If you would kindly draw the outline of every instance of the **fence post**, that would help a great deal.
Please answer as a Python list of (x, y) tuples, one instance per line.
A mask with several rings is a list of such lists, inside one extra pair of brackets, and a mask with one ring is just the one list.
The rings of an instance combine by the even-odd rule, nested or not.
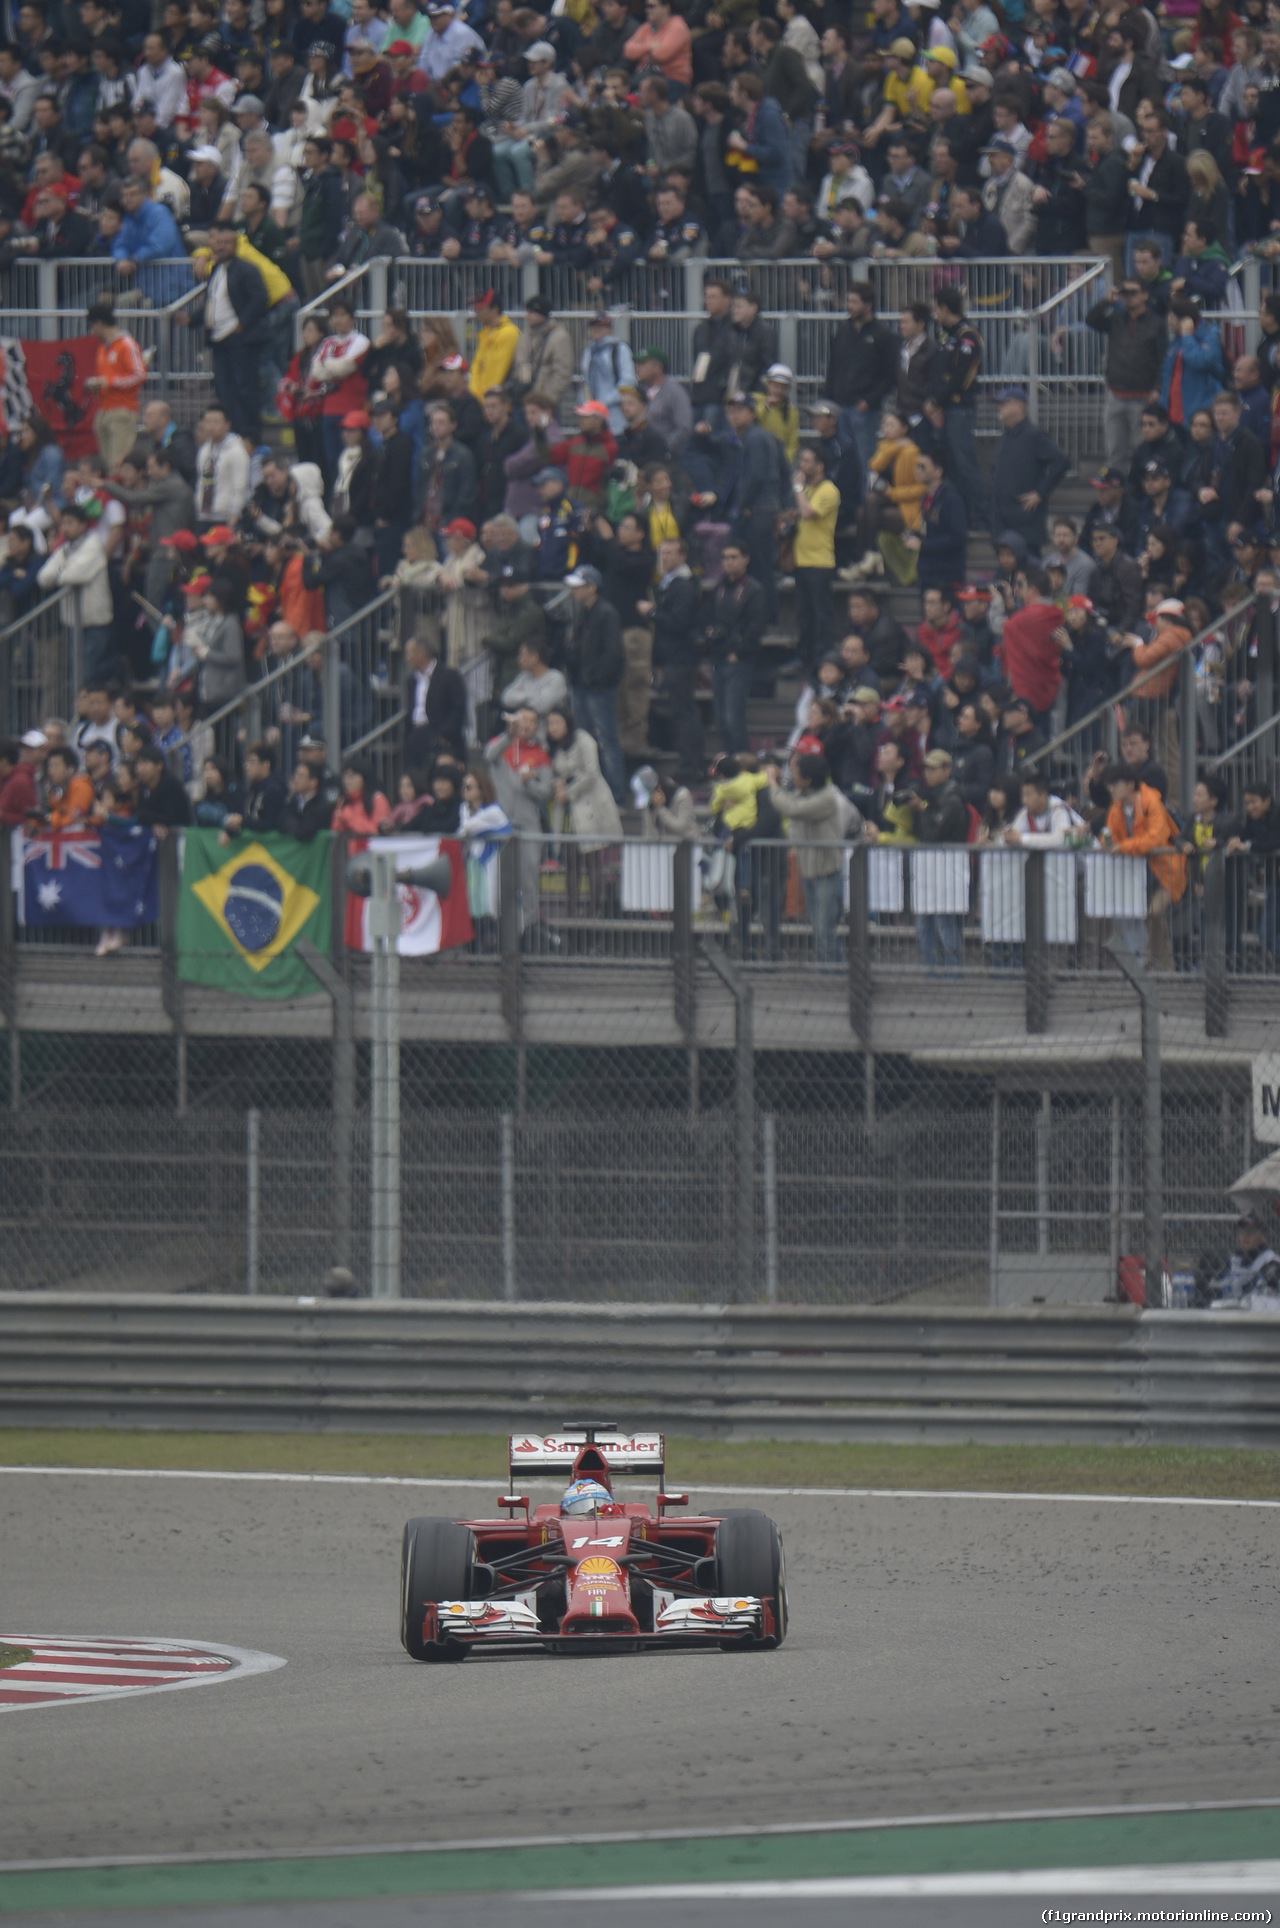
[(753, 1003), (752, 989), (738, 968), (727, 959), (721, 949), (704, 941), (702, 948), (708, 962), (729, 989), (735, 1002), (736, 1276), (734, 1302), (748, 1302), (754, 1297), (754, 1200), (756, 1136), (755, 1119)]
[(246, 1290), (252, 1296), (260, 1293), (260, 1111), (252, 1106), (247, 1113), (246, 1152)]
[(37, 262), (40, 316), (40, 339), (55, 341), (58, 337), (58, 264), (56, 260), (41, 260)]
[(73, 592), (72, 637), (73, 675), (72, 688), (73, 692), (80, 689), (84, 681), (85, 673), (84, 650), (83, 591), (77, 587)]
[(1139, 997), (1141, 1005), (1143, 1075), (1144, 1207), (1145, 1302), (1148, 1308), (1163, 1304), (1164, 1235), (1163, 1214), (1162, 1081), (1160, 1054), (1160, 1017), (1157, 985), (1143, 977), (1140, 965), (1117, 937), (1112, 938), (1106, 948)]
[(776, 1118), (771, 1112), (761, 1118), (765, 1251), (765, 1299), (768, 1304), (776, 1305), (778, 1301), (778, 1228)]
[(1046, 852), (1039, 850), (1027, 852), (1023, 872), (1025, 937), (1024, 960), (1025, 1031), (1030, 1035), (1044, 1034), (1048, 1028), (1049, 986), (1048, 951), (1046, 936)]
[(696, 999), (692, 913), (692, 874), (694, 845), (678, 842), (673, 849), (673, 915), (672, 938), (673, 992), (675, 1020), (687, 1045), (693, 1044), (696, 1027)]
[(1000, 1239), (1001, 1130), (1001, 1093), (997, 1086), (992, 1093), (990, 1166), (989, 1255), (989, 1302), (994, 1307), (998, 1302), (998, 1286)]
[[(332, 1001), (332, 1121), (333, 1257), (335, 1265), (351, 1271), (353, 1264), (352, 1196), (356, 1063), (354, 1024), (354, 1000), (350, 983), (309, 939), (301, 938), (297, 945), (298, 954)], [(334, 837), (333, 914), (336, 924), (345, 911), (345, 838)]]
[(368, 271), (367, 294), (371, 315), (380, 317), (385, 314), (389, 305), (388, 284), (389, 257), (378, 257), (369, 263)]
[(852, 846), (849, 853), (848, 889), (849, 893), (847, 957), (848, 961), (848, 1003), (850, 1028), (868, 1052), (871, 1047), (872, 988), (870, 961), (868, 845), (861, 842)]
[(374, 853), (369, 925), (375, 948), (372, 965), (371, 1195), (372, 1213), (372, 1296), (397, 1300), (401, 1295), (400, 1146), (399, 905), (394, 854)]
[(1214, 849), (1203, 868), (1204, 989), (1205, 993), (1204, 1028), (1206, 1037), (1222, 1037), (1226, 1035), (1228, 1012), (1228, 994), (1226, 964), (1226, 857), (1222, 849)]
[(1243, 290), (1243, 303), (1246, 319), (1246, 351), (1250, 354), (1256, 353), (1260, 336), (1259, 316), (1261, 287), (1260, 264), (1256, 256), (1250, 253), (1245, 259), (1242, 272)]
[(1028, 414), (1032, 423), (1038, 426), (1040, 414), (1039, 356), (1039, 315), (1033, 310), (1025, 316), (1028, 326)]
[[(9, 1068), (9, 1108), (14, 1111), (21, 1109), (21, 1041), (18, 1026), (17, 997), (17, 961), (14, 923), (16, 912), (14, 897), (6, 881), (0, 901), (0, 1012), (3, 1016), (7, 1032)], [(7, 837), (0, 846), (7, 857), (8, 851)]]
[(322, 670), (322, 699), (324, 715), (324, 736), (335, 768), (340, 767), (342, 753), (345, 747), (342, 740), (341, 685), (341, 646), (335, 634), (329, 633), (325, 636)]
[(522, 1037), (521, 914), (519, 883), (520, 869), (519, 833), (515, 832), (500, 845), (498, 857), (499, 879), (499, 917), (500, 989), (502, 1017), (512, 1040), (518, 1044)]
[(1191, 649), (1181, 651), (1177, 689), (1179, 748), (1179, 807), (1184, 818), (1191, 816), (1196, 778), (1197, 722), (1195, 672)]
[(183, 987), (178, 977), (176, 933), (180, 884), (177, 835), (172, 832), (157, 841), (157, 856), (159, 892), (162, 1006), (173, 1027), (176, 1063), (176, 1108), (178, 1115), (185, 1115), (187, 1108), (187, 1041), (185, 1032)]
[(503, 1297), (505, 1303), (515, 1303), (517, 1298), (515, 1181), (515, 1122), (511, 1112), (503, 1112), (500, 1119)]

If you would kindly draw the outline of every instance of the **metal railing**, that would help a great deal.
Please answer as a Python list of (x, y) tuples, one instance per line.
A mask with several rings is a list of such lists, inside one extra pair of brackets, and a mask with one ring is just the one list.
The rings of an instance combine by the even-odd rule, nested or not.
[[(80, 616), (81, 590), (75, 589), (57, 591), (0, 631), (0, 712), (5, 718), (5, 733), (16, 737), (40, 726), (45, 718), (56, 715), (68, 718), (74, 714), (75, 697), (83, 675), (83, 624)], [(63, 619), (64, 600), (71, 605), (71, 621)]]
[[(625, 1421), (739, 1437), (823, 1440), (917, 1437), (934, 1440), (1131, 1442), (1275, 1447), (1280, 1431), (1266, 1388), (1280, 1363), (1280, 1335), (1274, 1320), (1092, 1308), (1030, 1307), (1018, 1312), (748, 1307), (702, 1302), (684, 1306), (616, 1305), (608, 1313), (609, 1343), (593, 1362), (595, 1390)], [(545, 1412), (571, 1408), (581, 1376), (580, 1305), (492, 1306), (446, 1302), (390, 1306), (198, 1297), (12, 1293), (0, 1296), (0, 1392), (7, 1410), (27, 1425), (161, 1424), (239, 1429), (284, 1426), (504, 1432), (520, 1413), (541, 1426)]]
[(1268, 601), (1249, 594), (1159, 664), (1140, 670), (1129, 682), (1025, 758), (1025, 767), (1047, 765), (1063, 795), (1085, 800), (1094, 759), (1117, 760), (1120, 734), (1130, 722), (1147, 731), (1154, 760), (1168, 776), (1170, 803), (1184, 815), (1191, 813), (1195, 782), (1201, 766), (1230, 772), (1240, 783), (1257, 773), (1257, 760), (1280, 694), (1277, 676), (1275, 618)]

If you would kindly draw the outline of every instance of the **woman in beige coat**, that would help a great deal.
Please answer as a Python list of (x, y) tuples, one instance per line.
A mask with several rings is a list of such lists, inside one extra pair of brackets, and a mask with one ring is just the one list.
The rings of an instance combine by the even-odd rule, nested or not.
[(593, 840), (566, 844), (566, 883), (569, 915), (576, 916), (581, 910), (582, 877), (585, 872), (589, 914), (599, 912), (604, 892), (604, 849), (622, 841), (622, 826), (616, 803), (601, 773), (597, 745), (593, 737), (575, 725), (570, 707), (558, 704), (546, 716), (546, 730), (555, 781), (552, 806), (552, 830)]

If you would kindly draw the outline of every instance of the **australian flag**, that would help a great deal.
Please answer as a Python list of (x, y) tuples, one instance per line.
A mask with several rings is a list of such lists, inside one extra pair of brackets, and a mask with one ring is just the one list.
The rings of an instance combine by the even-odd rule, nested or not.
[(26, 925), (130, 929), (158, 921), (159, 911), (155, 836), (150, 827), (107, 821), (92, 832), (43, 833), (26, 840), (23, 851), (23, 912)]

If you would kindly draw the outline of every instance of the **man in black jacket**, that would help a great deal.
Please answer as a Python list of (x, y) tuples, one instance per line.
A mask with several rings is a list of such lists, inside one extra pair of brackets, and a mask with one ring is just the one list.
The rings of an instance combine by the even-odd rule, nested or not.
[(1245, 526), (1251, 526), (1259, 520), (1261, 508), (1256, 495), (1267, 484), (1267, 464), (1261, 444), (1251, 432), (1241, 426), (1241, 403), (1238, 394), (1224, 390), (1213, 399), (1212, 408), (1216, 434), (1209, 447), (1207, 484), (1199, 488), (1197, 507), (1217, 548), (1233, 547)]
[(218, 842), (226, 846), (238, 833), (258, 834), (277, 830), (286, 798), (285, 784), (274, 772), (274, 753), (268, 742), (261, 741), (246, 746), (244, 765), (247, 794), (243, 812), (227, 815)]
[[(962, 845), (968, 840), (969, 810), (952, 778), (952, 756), (942, 749), (931, 749), (924, 758), (924, 792), (914, 813), (914, 834), (919, 842), (934, 845)], [(936, 975), (940, 964), (947, 976), (958, 976), (963, 968), (963, 915), (955, 913), (918, 910), (916, 920), (919, 949), (928, 974)], [(924, 889), (936, 892), (942, 887), (941, 880), (923, 875)]]
[(709, 419), (717, 430), (723, 427), (722, 405), (726, 394), (734, 355), (733, 339), (734, 329), (731, 313), (732, 292), (728, 282), (710, 278), (702, 284), (706, 319), (698, 324), (693, 336), (691, 397), (697, 420)]
[(637, 612), (654, 625), (653, 668), (670, 703), (671, 731), (677, 762), (677, 779), (683, 784), (700, 782), (705, 773), (703, 731), (694, 691), (699, 657), (699, 587), (686, 561), (684, 541), (667, 539), (659, 544), (659, 581), (652, 602), (637, 603)]
[(991, 518), (991, 497), (977, 460), (975, 446), (975, 421), (979, 376), (983, 358), (983, 343), (978, 331), (965, 319), (963, 292), (958, 288), (943, 285), (934, 291), (934, 313), (938, 331), (938, 354), (932, 368), (933, 393), (925, 412), (933, 428), (941, 433), (944, 468), (964, 498), (972, 524), (979, 526)]
[(1000, 390), (996, 396), (1003, 431), (998, 445), (992, 483), (992, 539), (1011, 529), (1017, 532), (1038, 555), (1047, 543), (1047, 507), (1053, 492), (1069, 471), (1069, 458), (1047, 433), (1029, 421), (1026, 391), (1018, 386)]
[(522, 449), (529, 439), (530, 432), (522, 416), (518, 421), (514, 419), (510, 394), (504, 387), (494, 387), (487, 392), (482, 403), (486, 426), (475, 447), (479, 496), (477, 524), (503, 512), (507, 481), (504, 466), (507, 457)]
[(713, 664), (713, 697), (715, 721), (723, 750), (734, 754), (749, 751), (746, 711), (754, 661), (766, 626), (763, 593), (759, 584), (748, 574), (748, 556), (744, 545), (729, 540), (722, 549), (723, 574), (712, 593), (703, 623), (708, 652)]
[(404, 737), (402, 762), (404, 768), (427, 769), (443, 748), (462, 758), (465, 753), (466, 710), (466, 688), (460, 673), (440, 661), (440, 646), (435, 638), (424, 636), (409, 639), (404, 649), (406, 677), (405, 706), (410, 721)]
[(212, 343), (214, 390), (227, 410), (233, 432), (243, 436), (252, 449), (260, 440), (260, 363), (266, 335), (267, 293), (261, 273), (236, 254), (237, 233), (233, 223), (218, 219), (209, 224), (209, 243), (213, 259), (204, 313), (205, 329)]
[(1047, 158), (1034, 167), (1032, 200), (1037, 216), (1035, 247), (1039, 255), (1047, 257), (1075, 254), (1086, 246), (1084, 195), (1075, 157), (1076, 127), (1071, 116), (1061, 115), (1046, 124)]
[(1143, 407), (1158, 396), (1168, 336), (1164, 320), (1151, 311), (1147, 289), (1136, 276), (1126, 277), (1108, 298), (1095, 304), (1086, 314), (1086, 326), (1108, 338), (1104, 374), (1107, 392), (1104, 408), (1104, 432), (1108, 464), (1121, 467), (1130, 460), (1139, 439)]
[(749, 393), (761, 387), (765, 370), (777, 360), (777, 336), (773, 324), (761, 317), (759, 296), (747, 286), (741, 286), (734, 293), (731, 304), (730, 363), (726, 386), (717, 399), (723, 400), (725, 392), (745, 391)]
[(1142, 144), (1130, 157), (1130, 191), (1134, 201), (1129, 221), (1131, 232), (1164, 234), (1177, 252), (1192, 191), (1185, 160), (1170, 146), (1168, 113), (1144, 96), (1135, 116)]
[(191, 823), (191, 805), (182, 782), (167, 770), (165, 753), (153, 743), (140, 749), (135, 759), (139, 781), (136, 815), (137, 822), (153, 827), (158, 838), (164, 838), (169, 827), (184, 826)]
[(1140, 564), (1120, 550), (1121, 530), (1117, 524), (1098, 523), (1093, 529), (1090, 540), (1093, 554), (1098, 566), (1092, 589), (1092, 599), (1098, 612), (1109, 629), (1126, 633), (1134, 629), (1141, 615), (1144, 600), (1145, 580)]
[(317, 771), (310, 765), (300, 760), (295, 768), (288, 798), (281, 813), (279, 831), (301, 842), (310, 842), (322, 831), (329, 828), (334, 808), (325, 795)]
[(375, 459), (374, 481), (370, 499), (374, 525), (374, 539), (379, 579), (393, 574), (400, 559), (404, 534), (409, 526), (412, 508), (414, 453), (412, 439), (398, 428), (398, 406), (383, 394), (375, 398), (371, 406), (372, 424), (381, 438), (381, 446)]
[(626, 805), (629, 800), (619, 736), (616, 695), (626, 666), (618, 612), (601, 597), (602, 577), (596, 568), (585, 564), (564, 578), (572, 593), (575, 607), (566, 650), (566, 665), (576, 720), (596, 741), (601, 771), (618, 805)]
[(842, 408), (841, 425), (857, 449), (865, 472), (877, 446), (882, 403), (896, 390), (899, 371), (899, 344), (893, 330), (875, 317), (875, 293), (868, 283), (853, 283), (846, 292), (847, 319), (833, 335), (823, 393)]

